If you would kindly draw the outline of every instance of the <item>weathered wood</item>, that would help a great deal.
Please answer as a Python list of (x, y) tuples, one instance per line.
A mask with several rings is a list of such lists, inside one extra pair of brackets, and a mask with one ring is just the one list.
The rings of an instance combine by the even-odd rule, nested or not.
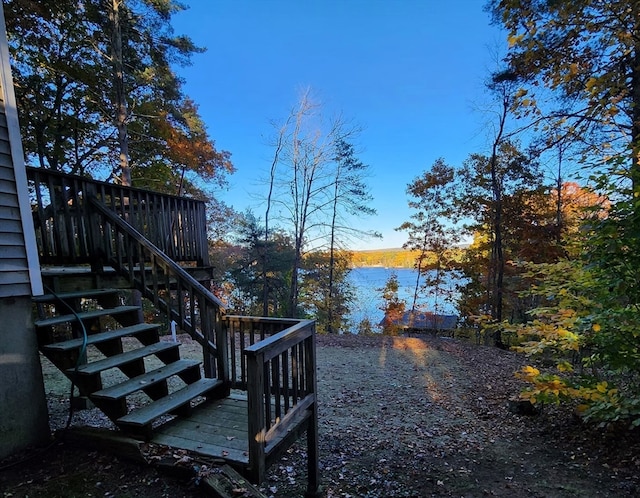
[(245, 349), (246, 354), (251, 355), (259, 353), (264, 356), (265, 361), (270, 360), (295, 345), (310, 337), (313, 333), (312, 325), (314, 324), (314, 320), (303, 320), (283, 331), (273, 335)]
[(204, 395), (222, 384), (222, 382), (216, 379), (201, 379), (198, 381), (190, 384), (185, 387), (135, 411), (117, 420), (118, 425), (128, 427), (137, 427), (147, 426), (156, 419), (177, 409), (191, 402), (197, 395)]
[(182, 437), (169, 434), (160, 433), (156, 431), (151, 437), (150, 442), (176, 448), (182, 449), (206, 456), (217, 458), (221, 458), (229, 462), (243, 466), (247, 465), (249, 460), (246, 451), (242, 451), (224, 446), (220, 446), (208, 443), (203, 436), (198, 440), (189, 439)]
[(249, 468), (248, 470), (254, 482), (261, 482), (264, 480), (266, 471), (265, 456), (265, 435), (266, 431), (265, 422), (264, 360), (262, 355), (259, 351), (247, 357), (248, 385), (249, 389), (247, 393), (248, 403)]
[[(180, 197), (95, 181), (87, 178), (39, 168), (27, 168), (27, 177), (35, 193), (33, 211), (41, 262), (49, 264), (90, 263), (95, 254), (96, 237), (91, 231), (96, 225), (90, 221), (90, 214), (86, 204), (89, 193), (96, 193), (102, 201), (130, 224), (145, 232), (146, 237), (177, 261), (192, 261), (201, 266), (209, 265), (208, 247), (202, 243), (202, 234), (206, 233), (206, 216), (204, 202), (195, 199)], [(171, 213), (178, 213), (181, 223), (172, 223)]]
[(106, 316), (111, 316), (123, 313), (136, 312), (139, 307), (131, 306), (121, 306), (111, 309), (101, 309), (78, 313), (77, 316), (72, 314), (66, 315), (60, 315), (44, 319), (37, 320), (33, 323), (37, 327), (46, 327), (58, 325), (65, 323), (77, 321), (79, 319), (82, 321), (89, 320)]
[(222, 467), (213, 469), (202, 480), (200, 484), (213, 493), (214, 498), (235, 498), (239, 496), (247, 498), (266, 498), (266, 496), (228, 465)]
[(166, 353), (178, 352), (179, 343), (159, 342), (148, 346), (129, 351), (107, 358), (84, 365), (78, 368), (78, 374), (85, 375), (92, 375), (111, 368), (122, 367), (130, 363), (148, 356), (155, 355), (159, 357)]
[(38, 296), (34, 296), (32, 300), (37, 303), (46, 303), (61, 302), (67, 300), (80, 298), (91, 299), (107, 295), (118, 294), (120, 290), (105, 288), (84, 290), (63, 293), (49, 294), (49, 293)]
[[(125, 337), (134, 336), (158, 329), (161, 326), (157, 324), (139, 324), (131, 326), (95, 334), (88, 335), (86, 341), (86, 345), (96, 344), (102, 342)], [(51, 351), (67, 351), (80, 348), (85, 342), (84, 338), (79, 338), (66, 341), (44, 345), (43, 349)]]
[[(96, 392), (91, 395), (92, 398), (111, 399), (118, 399), (138, 391), (147, 389), (157, 383), (165, 381), (171, 376), (183, 374), (187, 371), (198, 367), (200, 362), (193, 360), (179, 360), (177, 361), (148, 372), (144, 374)], [(195, 380), (200, 377), (198, 372), (198, 376)]]

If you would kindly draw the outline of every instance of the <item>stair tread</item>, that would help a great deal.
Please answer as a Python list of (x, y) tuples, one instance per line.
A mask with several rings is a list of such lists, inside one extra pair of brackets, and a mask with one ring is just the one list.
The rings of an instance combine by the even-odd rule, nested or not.
[(63, 301), (67, 299), (85, 298), (90, 299), (106, 295), (118, 294), (118, 289), (93, 289), (91, 290), (84, 290), (69, 292), (49, 293), (38, 296), (34, 296), (32, 300), (38, 303), (46, 303), (54, 301)]
[(165, 379), (199, 365), (200, 361), (182, 359), (136, 377), (130, 379), (119, 384), (94, 392), (91, 397), (116, 400), (140, 390), (153, 385)]
[[(81, 320), (84, 320), (98, 318), (102, 316), (113, 315), (139, 310), (139, 307), (135, 306), (119, 306), (114, 308), (100, 309), (82, 312), (77, 313)], [(69, 322), (77, 321), (77, 317), (73, 314), (66, 315), (60, 315), (48, 318), (36, 320), (33, 324), (37, 327), (42, 327), (58, 325)]]
[(196, 397), (205, 393), (219, 386), (223, 385), (223, 381), (216, 379), (211, 379), (205, 378), (197, 381), (165, 397), (153, 402), (122, 417), (117, 420), (117, 424), (142, 427), (146, 426), (158, 418), (184, 405)]
[[(88, 375), (95, 374), (110, 368), (114, 368), (127, 363), (158, 353), (171, 350), (179, 347), (180, 343), (162, 341), (148, 346), (129, 351), (100, 360), (80, 366), (76, 371), (80, 374), (84, 374)], [(73, 373), (76, 369), (69, 369), (68, 373)]]
[[(133, 336), (139, 333), (159, 328), (160, 324), (151, 324), (143, 323), (112, 330), (87, 336), (87, 345), (98, 343), (113, 339), (129, 336)], [(50, 344), (43, 346), (43, 349), (54, 351), (67, 351), (76, 349), (82, 346), (83, 342), (83, 338), (78, 338)]]

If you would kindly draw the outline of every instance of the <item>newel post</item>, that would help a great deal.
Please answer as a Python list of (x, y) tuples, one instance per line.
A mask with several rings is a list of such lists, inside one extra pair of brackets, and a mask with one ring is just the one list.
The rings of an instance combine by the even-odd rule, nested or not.
[(252, 480), (256, 483), (262, 482), (266, 476), (265, 445), (266, 426), (265, 421), (264, 358), (264, 353), (245, 352), (247, 359), (247, 390), (248, 404), (249, 470)]
[(217, 355), (217, 372), (218, 378), (224, 382), (226, 393), (227, 396), (230, 392), (231, 387), (230, 376), (230, 370), (229, 343), (228, 322), (223, 320), (221, 314), (220, 309), (216, 308), (213, 318), (215, 320), (214, 327), (216, 339)]
[(310, 413), (307, 424), (307, 451), (308, 483), (305, 498), (318, 498), (322, 496), (320, 481), (318, 434), (317, 376), (316, 357), (315, 330), (315, 320), (311, 325), (313, 334), (304, 341), (305, 359), (306, 395), (313, 393), (314, 399), (313, 404), (309, 407)]

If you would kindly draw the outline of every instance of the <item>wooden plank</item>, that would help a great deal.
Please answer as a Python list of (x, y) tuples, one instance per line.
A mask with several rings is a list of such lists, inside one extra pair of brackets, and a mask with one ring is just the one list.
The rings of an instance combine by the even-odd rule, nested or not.
[[(92, 375), (111, 368), (115, 368), (143, 358), (147, 356), (156, 355), (179, 347), (179, 343), (159, 342), (148, 346), (113, 356), (81, 366), (77, 370), (78, 374)], [(75, 369), (70, 369), (69, 373), (75, 372)]]
[(195, 367), (199, 367), (200, 362), (193, 360), (185, 360), (183, 359), (169, 364), (118, 384), (93, 393), (91, 397), (106, 399), (120, 399), (130, 394), (161, 382), (173, 376)]
[[(180, 431), (190, 431), (196, 433), (210, 434), (212, 437), (216, 436), (233, 437), (238, 439), (248, 445), (247, 439), (248, 435), (247, 426), (238, 421), (234, 424), (230, 424), (228, 420), (224, 421), (228, 423), (221, 423), (221, 419), (215, 417), (211, 417), (205, 422), (200, 421), (193, 418), (192, 414), (189, 414), (187, 418), (182, 418), (176, 419), (158, 428), (158, 431), (165, 434), (176, 434)], [(199, 410), (200, 406), (210, 404), (208, 403), (203, 403), (197, 407), (193, 411)], [(200, 438), (205, 437), (196, 435), (195, 438)]]
[(185, 405), (198, 396), (203, 395), (219, 386), (223, 385), (222, 381), (215, 379), (201, 379), (198, 381), (189, 385), (184, 388), (124, 416), (117, 420), (118, 425), (142, 427), (147, 425), (160, 416), (167, 414)]
[[(90, 335), (87, 338), (87, 345), (96, 344), (110, 340), (124, 337), (133, 336), (140, 333), (157, 329), (161, 326), (157, 324), (137, 324), (132, 326), (131, 326)], [(51, 351), (68, 351), (82, 347), (83, 339), (79, 338), (43, 346), (43, 349)]]
[(120, 291), (117, 289), (104, 289), (99, 289), (83, 290), (71, 292), (64, 292), (53, 294), (44, 294), (40, 296), (36, 296), (33, 298), (33, 302), (44, 303), (81, 298), (90, 299), (103, 296), (116, 294)]
[(239, 490), (241, 490), (241, 496), (248, 498), (266, 498), (266, 495), (262, 494), (259, 490), (229, 466), (226, 465), (218, 469), (214, 469), (207, 476), (202, 478), (201, 485), (210, 490), (215, 498), (232, 498), (239, 496)]
[(158, 428), (158, 432), (195, 441), (203, 441), (213, 445), (244, 451), (248, 451), (248, 434), (246, 430), (242, 431), (217, 427), (219, 426), (198, 423), (189, 419), (180, 419), (172, 423), (166, 424), (171, 426)]
[(203, 404), (195, 408), (188, 418), (193, 421), (205, 425), (214, 425), (232, 429), (238, 429), (246, 432), (247, 422), (247, 404), (246, 402), (241, 406), (229, 403), (229, 397), (215, 400), (209, 403)]
[(265, 440), (268, 446), (285, 436), (289, 432), (295, 430), (299, 426), (306, 421), (310, 414), (308, 409), (315, 401), (315, 395), (309, 394), (303, 399), (292, 409), (276, 424), (268, 430), (265, 436)]
[(300, 320), (297, 324), (292, 326), (287, 329), (277, 333), (245, 349), (245, 354), (252, 355), (260, 354), (264, 355), (264, 362), (266, 362), (309, 337), (313, 335), (314, 331), (313, 324), (313, 320)]
[(196, 441), (172, 435), (156, 433), (152, 437), (150, 442), (176, 448), (183, 449), (207, 456), (223, 459), (227, 461), (244, 465), (248, 464), (248, 456), (245, 452), (231, 448), (222, 447), (202, 441)]
[(99, 318), (105, 316), (122, 314), (135, 311), (140, 308), (136, 306), (118, 306), (118, 307), (107, 309), (100, 309), (77, 313), (77, 316), (73, 314), (56, 316), (49, 318), (35, 321), (34, 323), (36, 327), (45, 327), (63, 324), (64, 323), (78, 321), (78, 317), (81, 321)]

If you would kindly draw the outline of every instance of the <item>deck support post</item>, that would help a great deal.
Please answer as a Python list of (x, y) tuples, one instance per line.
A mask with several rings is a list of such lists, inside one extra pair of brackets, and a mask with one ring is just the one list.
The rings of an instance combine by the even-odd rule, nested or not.
[(322, 496), (320, 484), (319, 456), (318, 443), (318, 424), (317, 401), (316, 359), (315, 338), (315, 322), (314, 322), (312, 335), (304, 341), (304, 346), (306, 359), (305, 364), (306, 392), (314, 394), (314, 401), (309, 409), (311, 413), (308, 421), (307, 430), (307, 453), (308, 483), (307, 490), (305, 494), (305, 498), (318, 498)]
[(265, 435), (266, 431), (265, 422), (265, 378), (264, 353), (257, 353), (255, 354), (247, 354), (247, 361), (248, 389), (247, 393), (248, 405), (249, 469), (253, 482), (259, 483), (264, 481), (266, 474), (265, 449)]

